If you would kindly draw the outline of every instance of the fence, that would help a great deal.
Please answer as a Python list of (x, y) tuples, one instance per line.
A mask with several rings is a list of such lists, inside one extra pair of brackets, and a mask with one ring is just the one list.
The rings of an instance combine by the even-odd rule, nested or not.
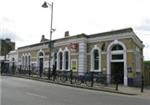
[[(48, 68), (44, 68), (41, 70), (40, 71), (40, 67), (31, 66), (19, 66), (17, 67), (10, 67), (10, 70), (7, 71), (10, 71), (5, 73), (8, 73), (10, 75), (14, 75), (25, 76), (40, 79), (44, 79), (49, 80), (55, 82), (61, 83), (65, 83), (73, 85), (85, 86), (90, 87), (97, 87), (102, 86), (114, 88), (116, 90), (118, 90), (118, 86), (124, 82), (122, 81), (120, 81), (119, 77), (121, 76), (120, 74), (116, 74), (115, 76), (104, 74), (101, 72), (73, 72), (72, 70), (68, 71), (57, 70), (53, 70), (49, 72)], [(140, 82), (141, 86), (141, 91), (143, 91), (143, 82), (141, 79), (137, 82)], [(109, 79), (109, 80), (107, 79), (108, 77)]]
[(144, 67), (144, 85), (150, 85), (150, 68)]

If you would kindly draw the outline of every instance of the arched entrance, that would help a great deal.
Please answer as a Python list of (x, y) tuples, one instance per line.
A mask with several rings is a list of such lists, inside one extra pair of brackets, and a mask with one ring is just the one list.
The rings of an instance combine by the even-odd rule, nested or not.
[(108, 83), (112, 83), (116, 81), (117, 80), (119, 80), (119, 83), (122, 84), (127, 85), (127, 65), (126, 58), (127, 60), (126, 55), (126, 49), (125, 45), (121, 42), (117, 40), (113, 41), (108, 47), (107, 52), (107, 69), (108, 67), (107, 73), (108, 77), (107, 78)]
[(124, 82), (124, 64), (123, 51), (123, 47), (121, 45), (117, 44), (116, 44), (112, 46), (111, 51), (111, 56), (110, 54), (111, 58), (111, 62), (110, 60), (111, 64), (110, 62), (111, 66), (111, 82), (116, 82), (117, 81), (121, 84), (125, 83)]

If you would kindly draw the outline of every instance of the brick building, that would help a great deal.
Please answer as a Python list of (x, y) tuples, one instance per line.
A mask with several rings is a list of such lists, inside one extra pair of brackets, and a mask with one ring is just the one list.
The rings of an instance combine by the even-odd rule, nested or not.
[(0, 71), (2, 72), (6, 71), (5, 72), (8, 70), (9, 64), (7, 61), (7, 58), (6, 57), (9, 52), (15, 49), (15, 42), (13, 42), (8, 38), (6, 39), (0, 39)]
[(8, 38), (6, 39), (0, 39), (0, 56), (6, 56), (10, 51), (15, 49), (15, 42), (13, 42)]
[[(29, 65), (33, 65), (39, 67), (43, 72), (48, 70), (49, 64), (49, 51), (51, 51), (51, 68), (53, 64), (54, 65), (56, 66), (57, 70), (62, 70), (69, 71), (72, 69), (73, 71), (77, 71), (80, 75), (84, 75), (85, 72), (89, 71), (100, 72), (106, 74), (107, 74), (107, 82), (110, 83), (111, 79), (110, 78), (118, 73), (121, 75), (119, 78), (122, 84), (126, 85), (127, 87), (128, 83), (128, 79), (131, 75), (129, 74), (131, 73), (135, 74), (133, 78), (137, 78), (142, 73), (143, 69), (143, 48), (144, 46), (141, 40), (137, 37), (132, 28), (128, 28), (124, 29), (116, 30), (113, 31), (89, 35), (83, 34), (76, 35), (71, 37), (67, 31), (65, 37), (60, 39), (52, 40), (52, 49), (49, 49), (48, 46), (49, 41), (42, 41), (39, 43), (34, 44), (25, 46), (18, 48), (18, 64), (25, 68), (29, 66)], [(44, 38), (44, 36), (41, 37)]]

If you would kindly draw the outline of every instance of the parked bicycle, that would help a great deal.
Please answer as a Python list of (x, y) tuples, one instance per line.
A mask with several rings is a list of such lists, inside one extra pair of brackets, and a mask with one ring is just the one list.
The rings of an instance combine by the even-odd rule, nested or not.
[(70, 76), (70, 72), (68, 71), (58, 71), (56, 72), (56, 76), (55, 80), (58, 82), (65, 82), (69, 80)]
[(98, 73), (94, 75), (94, 83), (95, 81), (96, 85), (100, 85), (105, 84), (103, 85), (107, 86), (107, 78), (106, 74)]
[(91, 79), (92, 81), (91, 73), (87, 73), (83, 75), (79, 75), (75, 77), (75, 81), (74, 81), (76, 85), (86, 84), (86, 86), (90, 87), (91, 85), (91, 81), (92, 83)]

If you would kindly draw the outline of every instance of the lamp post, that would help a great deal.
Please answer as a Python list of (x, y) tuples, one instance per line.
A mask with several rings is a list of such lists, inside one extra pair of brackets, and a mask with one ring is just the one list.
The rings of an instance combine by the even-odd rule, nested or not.
[(50, 7), (51, 9), (51, 17), (50, 30), (50, 35), (49, 48), (49, 63), (48, 76), (49, 81), (50, 79), (51, 65), (51, 57), (52, 45), (51, 41), (52, 39), (52, 35), (53, 31), (56, 31), (52, 28), (53, 22), (53, 1), (51, 4), (45, 1), (42, 6), (43, 8), (47, 8)]

